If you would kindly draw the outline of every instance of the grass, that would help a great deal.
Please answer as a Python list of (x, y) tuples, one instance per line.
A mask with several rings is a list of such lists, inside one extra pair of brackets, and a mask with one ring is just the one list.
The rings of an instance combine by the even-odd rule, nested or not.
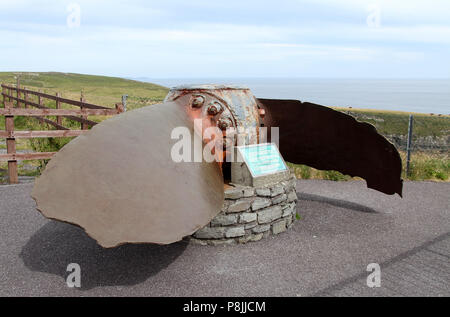
[[(432, 152), (412, 152), (408, 177), (406, 178), (406, 152), (402, 151), (399, 151), (402, 159), (402, 177), (406, 179), (416, 181), (422, 180), (445, 181), (450, 181), (450, 159), (448, 153)], [(308, 166), (289, 163), (286, 163), (299, 179), (321, 179), (337, 181), (345, 181), (353, 179), (358, 180), (362, 179), (358, 177), (351, 177), (335, 171), (325, 171), (312, 168)]]
[[(18, 175), (21, 176), (32, 176), (32, 177), (40, 175), (41, 167), (40, 161), (34, 160), (32, 161), (22, 161), (18, 162)], [(7, 182), (7, 176), (8, 174), (7, 169), (8, 163), (6, 162), (0, 162), (0, 184), (6, 184)]]
[(384, 135), (406, 135), (408, 130), (409, 115), (413, 114), (414, 118), (413, 126), (414, 136), (417, 137), (427, 137), (425, 136), (440, 137), (445, 136), (450, 134), (450, 115), (436, 115), (432, 114), (412, 113), (396, 111), (373, 110), (341, 108), (336, 108), (334, 109), (351, 115), (361, 121), (370, 123), (376, 127), (378, 132)]
[(337, 181), (346, 181), (352, 179), (351, 177), (343, 174), (336, 171), (330, 171), (318, 170), (311, 167), (305, 165), (295, 164), (287, 162), (288, 166), (298, 179), (321, 179)]
[[(87, 102), (114, 108), (115, 103), (121, 102), (122, 94), (128, 94), (127, 109), (133, 109), (163, 101), (168, 92), (168, 88), (153, 84), (113, 77), (51, 72), (47, 73), (12, 72), (0, 72), (0, 83), (15, 84), (18, 76), (22, 86), (36, 91), (40, 90), (45, 93), (54, 94), (58, 92), (65, 98), (79, 100), (82, 91)], [(409, 113), (405, 112), (346, 108), (333, 108), (351, 115), (362, 121), (373, 124), (382, 135), (407, 135)], [(421, 152), (414, 152), (412, 156), (411, 171), (409, 178), (413, 180), (426, 180), (449, 181), (449, 168), (450, 162), (447, 153)], [(426, 136), (437, 137), (448, 136), (450, 132), (450, 115), (414, 114), (414, 137)], [(49, 138), (37, 139), (17, 140), (17, 150), (50, 151), (57, 151), (72, 138)], [(308, 179), (324, 179), (338, 181), (344, 181), (352, 178), (335, 171), (321, 171), (302, 165), (288, 164), (299, 178)], [(15, 126), (16, 130), (41, 130), (47, 128), (33, 119), (22, 117), (15, 117)], [(45, 160), (19, 163), (19, 175), (26, 175), (40, 172), (30, 170), (30, 166), (41, 168), (45, 165)], [(79, 123), (63, 118), (63, 125), (72, 128), (81, 128)], [(0, 163), (0, 179), (5, 176), (7, 163)], [(107, 117), (93, 116), (88, 119), (99, 122)], [(49, 101), (44, 105), (55, 108), (54, 101)], [(0, 120), (0, 130), (4, 130), (4, 120)], [(0, 140), (0, 149), (6, 148), (5, 144)], [(405, 153), (401, 152), (402, 159), (405, 161)], [(404, 161), (402, 166), (406, 166)]]
[(113, 77), (51, 72), (47, 73), (13, 72), (0, 72), (0, 82), (8, 84), (16, 84), (16, 78), (19, 77), (21, 86), (37, 91), (40, 90), (45, 93), (52, 94), (59, 92), (64, 97), (70, 99), (79, 100), (82, 91), (87, 102), (114, 108), (115, 103), (121, 102), (122, 95), (128, 94), (127, 109), (133, 109), (154, 103), (161, 102), (167, 94), (168, 89), (159, 85), (120, 78)]
[[(446, 181), (450, 181), (450, 160), (448, 154), (416, 152), (412, 154), (411, 159), (410, 168), (410, 172), (407, 179), (414, 180), (425, 180)], [(403, 152), (401, 152), (402, 158), (405, 161), (406, 154)]]

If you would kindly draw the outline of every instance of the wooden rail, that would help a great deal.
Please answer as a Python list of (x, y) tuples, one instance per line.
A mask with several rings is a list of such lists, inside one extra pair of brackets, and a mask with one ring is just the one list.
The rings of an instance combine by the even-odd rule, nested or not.
[[(85, 102), (83, 95), (79, 101), (63, 98), (60, 94), (52, 95), (21, 88), (18, 80), (16, 86), (2, 84), (3, 108), (0, 108), (0, 116), (5, 116), (5, 131), (0, 131), (0, 138), (6, 138), (7, 154), (0, 154), (0, 161), (8, 161), (8, 175), (10, 184), (18, 183), (18, 178), (17, 161), (24, 160), (32, 160), (49, 159), (57, 152), (16, 153), (16, 139), (41, 138), (68, 137), (76, 137), (87, 131), (91, 127), (98, 123), (90, 120), (89, 121), (88, 116), (98, 115), (105, 116), (111, 116), (124, 112), (124, 107), (122, 103), (117, 103), (114, 108), (110, 108), (92, 104)], [(53, 126), (58, 130), (27, 131), (16, 131), (14, 125), (14, 116), (24, 116), (36, 119), (43, 123)], [(62, 117), (81, 123), (81, 129), (75, 130), (63, 126), (62, 121)], [(55, 102), (55, 108), (44, 106), (44, 99), (50, 100)], [(61, 109), (62, 103), (80, 108), (78, 109)], [(56, 122), (44, 117), (46, 116), (56, 116)], [(36, 100), (31, 100), (32, 95)]]
[[(105, 116), (114, 115), (118, 113), (116, 109), (54, 109), (48, 108), (34, 109), (7, 108), (3, 109), (0, 109), (0, 115), (9, 116), (65, 116), (84, 115), (86, 116), (91, 115), (103, 115)], [(18, 101), (25, 102), (25, 101), (21, 99), (17, 99)], [(29, 105), (33, 105), (32, 103), (28, 103)]]
[(56, 152), (36, 152), (34, 153), (18, 153), (4, 154), (0, 154), (0, 160), (14, 161), (21, 160), (30, 160), (47, 159), (51, 158)]
[(73, 137), (78, 136), (87, 131), (84, 130), (72, 130), (68, 129), (68, 130), (56, 130), (34, 131), (0, 131), (0, 138), (14, 138), (16, 139), (31, 138), (64, 137)]
[[(71, 105), (81, 107), (93, 109), (108, 109), (108, 108), (101, 106), (96, 105), (74, 100), (63, 98), (57, 95), (52, 95), (20, 88), (17, 89), (17, 87), (2, 84), (1, 87), (4, 88), (18, 92), (19, 92), (19, 97), (21, 93), (22, 93), (26, 95), (34, 95), (39, 97), (56, 101), (62, 103)], [(11, 95), (10, 98), (14, 98), (10, 93), (7, 95)]]

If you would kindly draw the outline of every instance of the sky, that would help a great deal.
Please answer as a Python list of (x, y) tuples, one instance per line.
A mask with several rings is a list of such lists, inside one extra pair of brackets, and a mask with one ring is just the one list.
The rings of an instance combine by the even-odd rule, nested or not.
[(230, 0), (186, 0), (180, 1), (160, 0), (81, 0), (75, 1), (53, 0), (0, 0), (0, 71), (57, 71), (139, 78), (186, 78), (225, 77), (229, 78), (262, 77), (266, 78), (287, 77), (350, 78), (450, 78), (450, 0), (280, 0), (276, 1)]

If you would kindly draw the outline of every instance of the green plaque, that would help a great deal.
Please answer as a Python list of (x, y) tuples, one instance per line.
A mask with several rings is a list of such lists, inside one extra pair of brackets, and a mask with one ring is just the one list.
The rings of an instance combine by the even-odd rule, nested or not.
[(237, 148), (241, 155), (243, 159), (247, 165), (250, 172), (253, 177), (258, 177), (271, 174), (287, 171), (288, 169), (284, 161), (281, 156), (276, 144), (272, 143), (266, 143), (262, 144), (258, 144), (245, 146), (238, 146)]

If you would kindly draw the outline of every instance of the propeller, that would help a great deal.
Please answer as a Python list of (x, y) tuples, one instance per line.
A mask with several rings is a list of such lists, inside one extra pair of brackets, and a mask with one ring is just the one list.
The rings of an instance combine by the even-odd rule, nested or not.
[[(145, 243), (168, 244), (178, 241), (205, 226), (221, 211), (224, 201), (224, 179), (230, 168), (230, 163), (222, 161), (237, 142), (229, 133), (229, 129), (242, 130), (239, 134), (245, 144), (254, 144), (259, 142), (261, 124), (269, 127), (279, 127), (279, 149), (285, 160), (296, 164), (305, 164), (318, 169), (333, 170), (366, 179), (367, 186), (387, 194), (402, 194), (401, 161), (397, 150), (370, 124), (359, 122), (349, 115), (315, 104), (293, 100), (256, 99), (248, 88), (212, 85), (178, 87), (172, 89), (162, 104), (153, 105), (121, 114), (99, 123), (90, 130), (70, 142), (55, 155), (35, 183), (32, 194), (37, 204), (37, 208), (44, 216), (80, 226), (103, 247), (113, 247), (126, 243)], [(192, 156), (201, 160), (173, 160), (172, 153), (176, 141), (172, 137), (173, 130), (178, 127), (187, 129)], [(204, 149), (211, 152), (212, 160), (205, 160)], [(211, 127), (218, 133), (204, 133)], [(200, 147), (194, 146), (200, 135)]]
[(121, 114), (100, 123), (84, 134), (74, 139), (61, 149), (50, 161), (40, 177), (36, 180), (32, 195), (37, 203), (38, 209), (44, 216), (80, 226), (103, 247), (112, 247), (125, 243), (143, 243), (169, 244), (180, 240), (208, 224), (216, 214), (220, 212), (224, 201), (223, 179), (219, 165), (215, 162), (174, 162), (171, 158), (171, 132), (174, 127), (187, 127), (194, 139), (193, 122), (187, 117), (185, 104), (189, 101), (186, 96), (178, 101), (149, 106)]
[(378, 133), (374, 126), (368, 123), (358, 121), (353, 117), (330, 108), (307, 102), (303, 102), (296, 100), (258, 99), (259, 106), (265, 113), (263, 120), (264, 125), (268, 127), (268, 136), (270, 140), (270, 127), (279, 127), (279, 145), (280, 151), (286, 161), (293, 163), (307, 165), (322, 170), (334, 170), (352, 176), (358, 176), (366, 179), (368, 187), (387, 194), (402, 194), (401, 159), (396, 147)]

